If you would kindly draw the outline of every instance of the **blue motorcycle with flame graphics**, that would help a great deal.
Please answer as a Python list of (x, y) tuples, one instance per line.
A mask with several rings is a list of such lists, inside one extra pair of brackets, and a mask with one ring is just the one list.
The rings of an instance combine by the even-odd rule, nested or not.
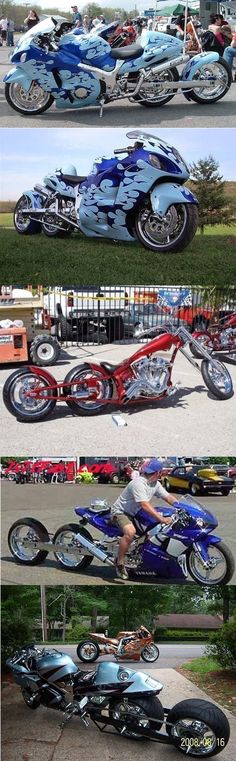
[[(201, 585), (225, 585), (230, 581), (234, 573), (235, 565), (233, 555), (220, 537), (212, 533), (218, 525), (217, 520), (210, 511), (189, 495), (171, 507), (157, 508), (163, 516), (172, 516), (172, 524), (156, 523), (154, 519), (141, 509), (133, 519), (136, 534), (126, 556), (126, 567), (130, 577), (156, 582), (162, 579), (183, 582), (190, 578)], [(61, 526), (51, 538), (43, 523), (31, 518), (25, 517), (16, 521), (10, 528), (8, 536), (8, 543), (11, 554), (18, 563), (31, 566), (36, 565), (44, 561), (49, 552), (53, 553), (60, 566), (69, 571), (85, 571), (90, 565), (93, 558), (114, 568), (118, 550), (118, 544), (123, 532), (111, 522), (111, 509), (105, 500), (96, 500), (88, 507), (77, 507), (73, 510), (80, 523), (72, 523)], [(103, 535), (99, 538), (94, 538), (87, 529), (87, 525)]]
[[(143, 31), (140, 39), (140, 43), (121, 48), (111, 47), (106, 37), (106, 30), (100, 30), (98, 34), (77, 34), (68, 22), (50, 17), (41, 22), (21, 37), (11, 57), (14, 66), (4, 78), (5, 86), (5, 97), (12, 108), (25, 115), (44, 113), (55, 102), (57, 109), (81, 108), (93, 105), (98, 106), (102, 115), (103, 105), (127, 98), (144, 106), (158, 106), (169, 102), (180, 89), (187, 99), (202, 103), (213, 103), (225, 96), (230, 86), (232, 79), (230, 68), (217, 52), (206, 52), (198, 54), (191, 58), (186, 53), (182, 42), (175, 37), (158, 32)], [(180, 75), (177, 68), (180, 64), (183, 68)]]
[(105, 238), (131, 243), (138, 239), (143, 246), (155, 252), (168, 252), (182, 250), (189, 244), (195, 235), (198, 223), (198, 214), (197, 199), (184, 184), (189, 177), (189, 171), (185, 162), (174, 147), (155, 136), (138, 130), (126, 133), (129, 139), (135, 140), (134, 144), (127, 147), (114, 150), (114, 156), (110, 158), (100, 158), (95, 161), (88, 177), (65, 174), (58, 172), (53, 176), (46, 178), (47, 190), (38, 185), (32, 190), (25, 191), (17, 203), (14, 215), (14, 219), (18, 232), (29, 233), (40, 232), (41, 224), (46, 235), (67, 234), (74, 229), (80, 230), (86, 237)]

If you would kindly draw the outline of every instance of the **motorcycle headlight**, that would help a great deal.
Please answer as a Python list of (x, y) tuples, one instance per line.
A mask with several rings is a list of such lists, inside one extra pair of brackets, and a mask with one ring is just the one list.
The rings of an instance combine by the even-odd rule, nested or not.
[(24, 63), (26, 61), (27, 57), (27, 53), (22, 53), (22, 55), (20, 57), (20, 62)]
[(160, 159), (154, 154), (149, 154), (148, 157), (149, 162), (157, 169), (162, 169)]
[(205, 524), (203, 519), (201, 518), (197, 518), (196, 521), (196, 525), (199, 527), (203, 528)]

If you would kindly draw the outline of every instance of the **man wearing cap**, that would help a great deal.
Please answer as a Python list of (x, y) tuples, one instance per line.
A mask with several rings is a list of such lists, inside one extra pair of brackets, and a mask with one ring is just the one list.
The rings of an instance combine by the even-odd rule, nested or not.
[(116, 575), (124, 581), (129, 577), (125, 565), (125, 557), (130, 545), (135, 537), (136, 530), (131, 518), (137, 515), (141, 509), (161, 523), (166, 524), (171, 524), (173, 518), (169, 517), (165, 517), (151, 505), (151, 499), (155, 496), (161, 498), (171, 505), (176, 504), (176, 498), (170, 495), (162, 485), (159, 480), (164, 463), (157, 459), (150, 459), (144, 463), (141, 469), (139, 477), (132, 480), (122, 492), (114, 504), (111, 508), (111, 523), (122, 530), (123, 535), (120, 541), (116, 563)]
[(82, 25), (82, 17), (78, 9), (77, 5), (73, 5), (75, 6), (71, 6), (72, 12), (73, 10), (72, 20), (73, 24), (78, 27)]

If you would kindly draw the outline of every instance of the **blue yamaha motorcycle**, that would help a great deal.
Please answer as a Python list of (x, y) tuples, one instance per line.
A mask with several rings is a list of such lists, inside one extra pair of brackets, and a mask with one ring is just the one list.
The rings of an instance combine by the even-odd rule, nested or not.
[(137, 671), (111, 662), (99, 664), (96, 670), (85, 671), (79, 670), (69, 655), (54, 649), (42, 648), (29, 644), (16, 651), (5, 663), (11, 671), (15, 682), (20, 687), (23, 700), (28, 708), (34, 710), (42, 706), (54, 709), (64, 714), (60, 729), (76, 715), (88, 727), (91, 720), (102, 733), (112, 727), (122, 736), (135, 740), (147, 739), (171, 745), (184, 754), (203, 757), (216, 755), (227, 745), (230, 735), (230, 726), (224, 713), (215, 705), (204, 700), (189, 699), (179, 702), (170, 709), (163, 707), (158, 697), (163, 687), (162, 683), (147, 673)]
[(96, 160), (88, 177), (65, 174), (60, 171), (46, 178), (46, 188), (36, 185), (34, 189), (25, 191), (17, 203), (14, 215), (15, 225), (19, 233), (40, 232), (40, 222), (46, 235), (67, 234), (73, 229), (78, 229), (87, 236), (114, 239), (129, 243), (138, 239), (144, 247), (155, 252), (168, 252), (181, 250), (189, 244), (196, 233), (198, 222), (197, 198), (183, 185), (189, 177), (188, 167), (176, 149), (157, 137), (139, 130), (135, 130), (127, 133), (129, 139), (135, 140), (134, 144), (124, 148), (114, 150), (114, 157), (108, 158), (103, 157)]
[[(137, 531), (126, 557), (126, 567), (130, 576), (155, 582), (161, 579), (176, 580), (183, 583), (190, 576), (193, 581), (201, 585), (224, 585), (231, 581), (235, 566), (234, 559), (231, 552), (218, 536), (211, 533), (219, 525), (213, 514), (189, 495), (172, 507), (157, 508), (165, 516), (172, 516), (172, 523), (167, 525), (158, 523), (141, 509), (133, 519)], [(86, 569), (94, 559), (114, 567), (118, 549), (118, 545), (122, 532), (111, 523), (111, 508), (105, 501), (97, 500), (89, 507), (76, 507), (74, 511), (80, 520), (79, 525), (73, 523), (61, 526), (51, 539), (44, 525), (35, 519), (29, 518), (21, 518), (11, 526), (8, 536), (9, 549), (18, 563), (29, 565), (36, 565), (45, 559), (49, 551), (53, 552), (61, 567), (71, 571), (81, 571)], [(101, 539), (95, 539), (85, 528), (86, 524), (103, 534)]]
[[(176, 38), (159, 32), (143, 31), (139, 43), (122, 48), (112, 48), (101, 29), (97, 34), (76, 34), (68, 22), (49, 17), (28, 31), (20, 40), (11, 57), (14, 66), (4, 78), (6, 98), (11, 107), (22, 114), (35, 115), (43, 113), (55, 102), (57, 109), (81, 108), (93, 105), (98, 105), (102, 117), (103, 106), (107, 103), (127, 98), (144, 106), (157, 106), (165, 104), (172, 99), (177, 91), (182, 90), (187, 99), (202, 103), (215, 102), (223, 97), (229, 89), (232, 79), (230, 69), (224, 60), (215, 52), (201, 53), (191, 58), (186, 53), (182, 42)], [(179, 78), (178, 65), (184, 65)]]

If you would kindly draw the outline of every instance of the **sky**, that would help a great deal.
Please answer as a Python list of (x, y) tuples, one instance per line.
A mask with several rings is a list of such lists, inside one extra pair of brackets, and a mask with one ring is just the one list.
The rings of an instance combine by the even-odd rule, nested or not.
[[(51, 129), (41, 128), (1, 129), (1, 171), (0, 200), (16, 200), (24, 191), (33, 187), (35, 183), (40, 183), (46, 174), (60, 167), (64, 172), (69, 164), (74, 164), (79, 175), (87, 175), (91, 169), (94, 159), (103, 156), (112, 156), (114, 148), (123, 147), (131, 143), (126, 136), (127, 128), (103, 128), (69, 128), (65, 129), (55, 128)], [(176, 147), (187, 163), (192, 163), (211, 154), (219, 162), (221, 175), (227, 180), (236, 180), (235, 149), (235, 129), (184, 129), (156, 129), (149, 128), (146, 131), (158, 136)]]

